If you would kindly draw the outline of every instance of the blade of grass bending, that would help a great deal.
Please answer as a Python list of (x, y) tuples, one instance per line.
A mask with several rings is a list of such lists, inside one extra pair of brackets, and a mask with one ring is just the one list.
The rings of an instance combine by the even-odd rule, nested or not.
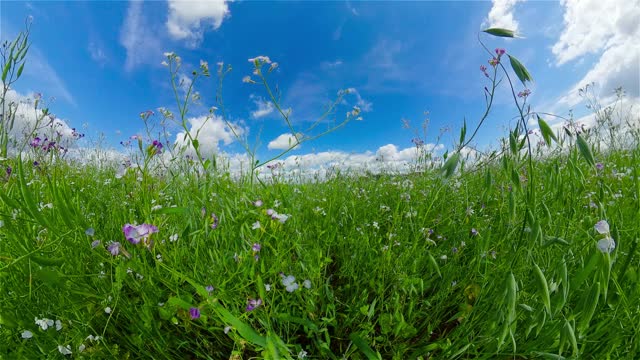
[(586, 141), (584, 139), (580, 134), (577, 134), (577, 138), (576, 143), (578, 147), (578, 149), (583, 157), (591, 166), (595, 166), (595, 161), (590, 148)]
[(551, 308), (550, 295), (547, 281), (545, 276), (542, 271), (538, 265), (534, 263), (534, 271), (538, 288), (538, 291), (541, 297), (546, 310), (549, 315), (552, 315)]
[(380, 360), (381, 356), (375, 352), (373, 350), (358, 334), (353, 333), (348, 337), (369, 360)]

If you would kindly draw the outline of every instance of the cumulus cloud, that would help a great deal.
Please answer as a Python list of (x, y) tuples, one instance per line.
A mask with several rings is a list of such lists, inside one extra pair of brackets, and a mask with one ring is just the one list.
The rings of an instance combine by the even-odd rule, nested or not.
[[(199, 150), (203, 156), (209, 156), (220, 152), (220, 144), (228, 145), (237, 140), (232, 130), (225, 122), (222, 117), (215, 115), (211, 116), (201, 116), (188, 119), (190, 126), (189, 134), (199, 141)], [(177, 133), (175, 143), (179, 146), (187, 146), (189, 140), (184, 131)], [(247, 131), (239, 124), (232, 124), (236, 135), (241, 136)], [(195, 153), (192, 147), (188, 145), (187, 153), (192, 155)]]
[(18, 142), (18, 146), (27, 141), (33, 136), (47, 137), (53, 138), (61, 134), (61, 142), (65, 143), (66, 148), (72, 144), (66, 144), (73, 139), (73, 130), (66, 120), (56, 117), (53, 113), (43, 117), (42, 109), (35, 109), (34, 102), (36, 98), (36, 94), (21, 94), (14, 90), (10, 89), (7, 93), (5, 99), (7, 106), (11, 105), (15, 110), (14, 128), (10, 131), (10, 136)]
[(130, 2), (127, 13), (120, 35), (120, 42), (125, 48), (127, 53), (125, 64), (125, 70), (130, 71), (139, 65), (154, 62), (161, 57), (162, 51), (162, 47), (157, 35), (157, 29), (152, 28), (143, 14), (143, 2), (134, 0)]
[(282, 164), (284, 173), (294, 176), (301, 175), (319, 174), (323, 176), (333, 169), (338, 169), (342, 171), (369, 171), (373, 173), (377, 173), (385, 171), (408, 172), (420, 157), (429, 154), (435, 156), (437, 152), (443, 149), (444, 145), (425, 144), (420, 153), (415, 147), (400, 149), (394, 144), (389, 144), (381, 147), (376, 152), (368, 151), (361, 153), (351, 153), (340, 151), (329, 151), (289, 156), (281, 160), (277, 160), (273, 162)]
[(518, 0), (492, 0), (493, 5), (487, 17), (481, 26), (484, 28), (503, 28), (515, 31), (517, 32), (520, 24), (515, 20), (513, 12), (514, 12), (514, 8)]
[(251, 112), (251, 116), (256, 119), (264, 117), (272, 113), (275, 109), (275, 107), (271, 101), (267, 101), (259, 97), (251, 95), (252, 100), (256, 106), (256, 110)]
[(573, 106), (580, 102), (579, 89), (590, 83), (595, 82), (597, 89), (604, 93), (613, 94), (613, 90), (621, 85), (631, 97), (640, 97), (640, 24), (637, 20), (640, 16), (640, 1), (636, 0), (601, 1), (593, 0), (566, 0), (562, 2), (565, 9), (564, 20), (564, 28), (556, 43), (552, 46), (552, 51), (555, 56), (557, 67), (575, 60), (580, 60), (587, 55), (595, 55), (600, 57), (580, 81), (573, 85), (566, 95), (559, 100), (560, 104)]
[(169, 34), (173, 39), (186, 41), (188, 46), (193, 48), (199, 45), (202, 40), (206, 25), (211, 27), (216, 31), (222, 24), (225, 17), (229, 15), (229, 9), (227, 0), (204, 0), (196, 1), (174, 0), (169, 0), (169, 12), (166, 26)]
[(289, 133), (284, 133), (286, 134), (282, 134), (268, 144), (268, 149), (273, 150), (275, 149), (280, 150), (285, 150), (289, 149), (292, 145), (296, 145), (292, 149), (296, 149), (300, 147), (296, 138), (293, 134)]

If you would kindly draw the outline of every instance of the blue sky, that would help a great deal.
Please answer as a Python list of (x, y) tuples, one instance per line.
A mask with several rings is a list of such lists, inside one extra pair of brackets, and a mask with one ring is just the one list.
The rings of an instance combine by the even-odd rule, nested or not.
[[(577, 96), (577, 88), (597, 79), (600, 94), (608, 96), (615, 87), (623, 85), (632, 99), (638, 99), (638, 45), (640, 38), (637, 21), (638, 1), (572, 1), (563, 2), (498, 0), (490, 1), (392, 1), (255, 1), (143, 2), (109, 1), (3, 1), (0, 7), (2, 40), (12, 39), (23, 27), (25, 17), (33, 16), (30, 49), (24, 76), (13, 87), (21, 97), (40, 91), (45, 98), (56, 97), (49, 109), (72, 127), (87, 125), (85, 147), (102, 132), (106, 135), (107, 144), (118, 150), (119, 142), (144, 131), (139, 112), (160, 107), (176, 110), (163, 53), (173, 51), (182, 58), (182, 71), (186, 76), (204, 60), (209, 63), (213, 74), (219, 61), (234, 66), (225, 81), (224, 97), (230, 121), (241, 125), (253, 140), (260, 130), (262, 145), (258, 152), (259, 158), (275, 155), (280, 150), (268, 148), (269, 142), (288, 132), (282, 119), (274, 112), (255, 118), (257, 108), (268, 109), (267, 95), (261, 86), (241, 82), (253, 69), (247, 59), (264, 54), (280, 64), (269, 80), (282, 91), (282, 108), (292, 108), (292, 121), (300, 131), (308, 127), (340, 89), (355, 88), (336, 112), (337, 122), (356, 104), (362, 108), (363, 121), (354, 121), (331, 135), (302, 145), (290, 154), (298, 155), (322, 152), (369, 154), (382, 153), (399, 159), (409, 156), (401, 150), (411, 148), (412, 133), (401, 126), (404, 118), (418, 128), (428, 110), (430, 123), (426, 142), (433, 142), (443, 126), (453, 129), (441, 141), (450, 148), (465, 117), (470, 127), (476, 124), (484, 109), (483, 87), (489, 84), (478, 68), (490, 58), (477, 41), (478, 30), (492, 26), (515, 28), (525, 39), (511, 40), (482, 36), (489, 49), (501, 47), (525, 64), (535, 79), (529, 101), (536, 110), (566, 115), (571, 108), (577, 117), (588, 114)], [(505, 87), (501, 88), (493, 111), (476, 142), (480, 146), (495, 144), (516, 112)], [(205, 131), (211, 150), (233, 154), (243, 151), (214, 120)], [(191, 107), (190, 117), (206, 116), (208, 108), (215, 105), (216, 77), (198, 79), (195, 88), (202, 95), (201, 106)], [(516, 83), (516, 92), (524, 88)]]

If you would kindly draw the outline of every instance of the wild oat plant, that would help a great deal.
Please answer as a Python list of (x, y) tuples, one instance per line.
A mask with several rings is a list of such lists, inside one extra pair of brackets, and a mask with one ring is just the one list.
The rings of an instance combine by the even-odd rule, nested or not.
[[(638, 277), (640, 225), (640, 152), (637, 119), (614, 123), (614, 113), (600, 111), (597, 131), (576, 127), (570, 118), (562, 131), (553, 131), (540, 114), (528, 111), (526, 87), (516, 95), (515, 81), (525, 84), (533, 79), (524, 66), (504, 49), (488, 50), (491, 59), (479, 69), (487, 76), (486, 110), (469, 137), (465, 120), (457, 144), (441, 159), (432, 157), (418, 131), (414, 140), (420, 159), (410, 172), (375, 174), (341, 173), (321, 181), (298, 178), (295, 182), (272, 175), (275, 163), (255, 161), (256, 147), (228, 122), (231, 131), (244, 142), (250, 162), (238, 178), (214, 158), (202, 157), (197, 135), (185, 128), (189, 102), (198, 100), (190, 88), (183, 102), (176, 91), (178, 114), (159, 108), (162, 121), (152, 122), (153, 111), (140, 114), (149, 132), (122, 143), (131, 152), (124, 165), (64, 158), (65, 148), (54, 132), (45, 136), (46, 121), (18, 134), (11, 127), (16, 105), (2, 102), (0, 200), (0, 357), (8, 359), (78, 358), (129, 359), (637, 359), (640, 355), (640, 285)], [(496, 88), (503, 82), (510, 86), (519, 119), (499, 150), (484, 153), (468, 148), (490, 110)], [(266, 56), (250, 59), (254, 71), (244, 82), (262, 84), (294, 135), (291, 147), (343, 126), (340, 121), (312, 136), (320, 121), (302, 132), (292, 127), (265, 77), (277, 65)], [(5, 91), (22, 72), (28, 32), (3, 47), (2, 79)], [(169, 123), (185, 127), (184, 146), (170, 145), (166, 131)], [(175, 90), (179, 56), (168, 52), (166, 61)], [(221, 64), (218, 70), (220, 85), (217, 112), (226, 113), (221, 92), (223, 75), (232, 69)], [(515, 37), (509, 30), (487, 29), (482, 35)], [(193, 78), (209, 76), (208, 64), (203, 62)], [(636, 135), (605, 145), (622, 133)], [(527, 128), (531, 117), (539, 121), (537, 130)], [(351, 110), (344, 121), (359, 117), (358, 109)]]

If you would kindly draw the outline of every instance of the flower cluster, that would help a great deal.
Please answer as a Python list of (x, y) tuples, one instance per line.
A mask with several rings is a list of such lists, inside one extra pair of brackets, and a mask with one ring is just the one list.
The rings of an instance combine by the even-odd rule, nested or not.
[(489, 60), (489, 64), (494, 67), (498, 65), (500, 62), (502, 55), (504, 55), (506, 53), (505, 49), (497, 48), (495, 50), (497, 56)]
[(65, 151), (65, 148), (61, 146), (54, 141), (51, 141), (47, 138), (41, 139), (41, 138), (36, 136), (36, 137), (31, 140), (30, 145), (31, 147), (36, 149), (39, 148), (44, 151), (46, 152), (50, 152), (52, 150), (56, 150)]
[(521, 98), (525, 98), (529, 96), (531, 93), (532, 92), (528, 89), (524, 89), (524, 90), (519, 92), (517, 95), (517, 96)]
[[(292, 275), (287, 275), (286, 277), (284, 273), (280, 273), (281, 279), (282, 284), (288, 292), (293, 292), (298, 289), (299, 289), (299, 284), (295, 281), (295, 277)], [(311, 281), (307, 279), (303, 281), (302, 286), (306, 288), (306, 289), (310, 289), (311, 287)]]
[(284, 224), (288, 219), (291, 215), (285, 214), (280, 214), (276, 212), (276, 211), (272, 209), (268, 209), (266, 213), (269, 216), (273, 219), (271, 220), (277, 220), (281, 223)]

